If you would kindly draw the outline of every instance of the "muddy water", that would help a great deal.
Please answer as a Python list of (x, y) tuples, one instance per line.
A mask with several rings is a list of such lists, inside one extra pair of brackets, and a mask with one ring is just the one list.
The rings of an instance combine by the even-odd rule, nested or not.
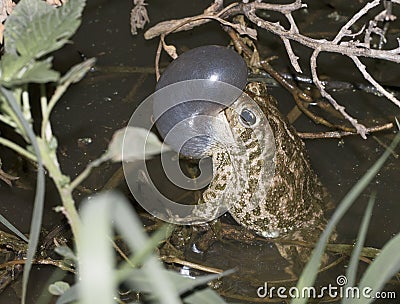
[[(125, 126), (137, 105), (154, 90), (155, 78), (152, 68), (158, 40), (145, 41), (141, 32), (135, 37), (131, 36), (129, 26), (130, 1), (91, 0), (86, 7), (83, 24), (73, 39), (74, 43), (55, 54), (55, 65), (63, 71), (81, 60), (81, 55), (97, 58), (97, 71), (91, 73), (80, 83), (71, 88), (57, 106), (52, 121), (59, 140), (61, 165), (66, 173), (75, 177), (88, 162), (99, 156), (106, 147), (114, 131)], [(335, 203), (339, 202), (347, 192), (386, 149), (370, 136), (366, 141), (356, 136), (342, 139), (314, 140), (306, 141), (312, 165), (331, 194)], [(225, 269), (238, 267), (238, 272), (233, 280), (224, 281), (224, 290), (233, 289), (236, 293), (256, 297), (254, 282), (288, 278), (283, 270), (286, 265), (284, 260), (278, 256), (272, 244), (259, 244), (245, 245), (233, 242), (215, 243), (203, 256), (188, 252), (188, 258), (210, 266)], [(391, 157), (378, 175), (341, 222), (337, 230), (343, 242), (353, 243), (370, 193), (377, 190), (377, 198), (367, 238), (366, 245), (380, 247), (400, 230), (398, 198), (400, 191), (397, 185), (400, 180), (399, 160)], [(350, 113), (366, 120), (371, 124), (388, 122), (400, 114), (400, 110), (383, 98), (361, 92), (336, 92), (336, 97), (345, 104)], [(311, 6), (308, 14), (303, 12), (295, 15), (303, 32), (324, 34), (327, 39), (333, 35), (341, 16), (348, 16), (355, 12), (348, 2), (333, 4), (326, 2)], [(31, 189), (9, 188), (2, 185), (0, 192), (2, 213), (24, 231), (28, 231), (33, 193)], [(150, 2), (149, 9), (151, 25), (163, 20), (198, 14), (208, 5), (210, 1), (168, 1), (159, 0)], [(216, 24), (209, 24), (195, 30), (170, 36), (167, 41), (176, 45), (179, 53), (189, 48), (206, 44), (227, 44), (228, 38)], [(333, 79), (356, 82), (362, 80), (348, 60), (336, 55), (322, 55), (319, 61), (321, 74), (329, 75)], [(266, 32), (259, 32), (262, 56), (279, 55), (279, 59), (274, 62), (277, 69), (290, 70), (286, 55), (279, 40)], [(399, 85), (400, 73), (398, 67), (387, 63), (371, 65), (370, 71), (390, 85)], [(91, 190), (100, 189), (116, 169), (117, 165), (106, 165), (93, 173), (84, 186)], [(43, 288), (51, 270), (45, 266), (34, 270), (29, 297), (33, 304)], [(58, 204), (57, 197), (50, 186), (47, 194), (44, 226), (49, 229), (61, 221), (61, 217), (52, 211), (51, 207)], [(272, 88), (271, 92), (279, 101), (282, 112), (286, 113), (294, 106), (289, 94), (279, 88)], [(303, 116), (294, 125), (299, 131), (325, 130), (315, 125)], [(18, 303), (18, 297), (11, 287), (0, 296), (0, 303)], [(382, 142), (389, 144), (394, 135), (391, 131), (374, 135)], [(19, 163), (5, 150), (5, 167), (11, 168)], [(34, 172), (28, 170), (23, 178), (28, 186), (33, 184)], [(298, 56), (308, 58), (309, 50), (298, 47)], [(344, 274), (343, 263), (336, 273)], [(164, 55), (161, 62), (166, 65), (169, 59)], [(78, 200), (85, 195), (83, 191), (76, 196)], [(340, 14), (333, 14), (330, 20), (326, 16), (336, 11)], [(306, 67), (307, 59), (300, 62)], [(239, 282), (253, 282), (248, 284)]]

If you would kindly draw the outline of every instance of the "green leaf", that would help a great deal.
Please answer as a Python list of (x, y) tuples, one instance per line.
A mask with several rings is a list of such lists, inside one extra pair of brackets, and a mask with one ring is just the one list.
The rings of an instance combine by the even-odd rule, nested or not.
[(55, 248), (54, 251), (65, 259), (71, 262), (75, 265), (76, 265), (78, 260), (74, 252), (67, 246), (59, 246)]
[(33, 211), (31, 221), (29, 243), (23, 275), (21, 303), (24, 304), (26, 300), (27, 286), (29, 275), (38, 244), (44, 206), (45, 182), (44, 168), (40, 149), (34, 132), (29, 123), (25, 118), (12, 92), (3, 87), (0, 86), (0, 90), (12, 110), (23, 128), (31, 144), (37, 159), (37, 179), (35, 197)]
[[(372, 213), (373, 206), (375, 202), (376, 197), (376, 193), (374, 191), (370, 198), (366, 209), (364, 215), (360, 229), (358, 234), (356, 243), (353, 250), (346, 274), (347, 280), (346, 287), (354, 287), (355, 285), (358, 263), (364, 244), (367, 234), (370, 220)], [(347, 304), (351, 303), (352, 299), (348, 298), (344, 298), (341, 304)]]
[[(142, 224), (139, 218), (125, 198), (123, 198), (113, 204), (112, 212), (114, 213), (115, 225), (117, 230), (124, 239), (129, 248), (134, 252), (138, 252), (144, 247), (148, 241), (148, 237), (143, 231)], [(147, 277), (151, 278), (150, 286), (152, 287), (152, 294), (159, 301), (156, 303), (167, 304), (181, 303), (179, 297), (176, 295), (173, 283), (169, 281), (163, 270), (164, 270), (161, 264), (153, 255), (150, 255), (142, 268)]]
[(0, 213), (0, 223), (1, 223), (14, 233), (20, 238), (26, 242), (28, 243), (28, 241), (29, 241), (25, 235), (21, 232), (13, 225), (3, 216)]
[(170, 224), (164, 224), (154, 233), (152, 235), (148, 240), (145, 245), (140, 250), (135, 252), (130, 258), (129, 256), (129, 262), (123, 262), (119, 267), (119, 269), (116, 274), (117, 282), (119, 283), (124, 281), (127, 277), (131, 276), (132, 268), (136, 267), (144, 263), (147, 259), (149, 255), (151, 255), (160, 243), (162, 241), (168, 238), (173, 231), (173, 226)]
[[(95, 58), (91, 58), (74, 66), (60, 79), (57, 87), (46, 108), (42, 107), (42, 113), (43, 117), (42, 124), (42, 130), (46, 130), (49, 126), (50, 115), (54, 107), (61, 97), (66, 91), (70, 84), (75, 83), (81, 80), (94, 64), (95, 62)], [(54, 148), (55, 150), (57, 147), (57, 143), (55, 143)], [(56, 140), (55, 137), (52, 137), (52, 140)]]
[(90, 58), (72, 67), (59, 81), (60, 85), (66, 84), (69, 85), (69, 84), (79, 82), (93, 66), (95, 64), (96, 60), (95, 58)]
[(37, 62), (37, 60), (49, 53), (62, 47), (75, 32), (80, 24), (80, 18), (86, 0), (70, 0), (62, 6), (58, 8), (51, 6), (40, 0), (21, 0), (14, 9), (12, 13), (7, 20), (5, 25), (4, 38), (5, 53), (0, 63), (1, 77), (1, 83), (7, 86), (31, 82), (42, 83), (51, 81), (55, 81), (59, 79), (59, 73), (55, 71), (51, 70), (51, 58)]
[(49, 284), (48, 291), (53, 295), (59, 296), (63, 294), (69, 289), (70, 289), (70, 285), (66, 282), (62, 281), (58, 281), (54, 283), (50, 285)]
[(17, 54), (23, 57), (38, 58), (62, 47), (75, 32), (80, 24), (80, 18), (85, 4), (85, 0), (71, 0), (67, 2), (62, 6), (58, 8), (51, 6), (40, 0), (21, 0), (14, 9), (13, 12), (9, 17), (6, 22), (4, 34), (5, 49), (6, 53)]
[(78, 301), (79, 300), (79, 296), (80, 284), (78, 283), (74, 285), (73, 285), (67, 290), (57, 299), (56, 304), (64, 304)]
[[(106, 192), (94, 196), (84, 202), (81, 209), (82, 226), (78, 238), (78, 243), (81, 244), (79, 260), (79, 300), (83, 303), (104, 303), (116, 293), (115, 288), (123, 282), (149, 295), (151, 299), (157, 300), (157, 303), (174, 304), (182, 303), (179, 295), (185, 295), (184, 303), (225, 303), (220, 296), (214, 291), (208, 288), (203, 290), (193, 290), (199, 286), (205, 286), (210, 281), (233, 272), (232, 270), (219, 274), (202, 276), (195, 279), (184, 277), (177, 273), (165, 270), (159, 260), (156, 259), (151, 249), (155, 247), (163, 235), (171, 232), (169, 224), (149, 238), (143, 230), (143, 225), (130, 204), (124, 197), (113, 192)], [(130, 260), (132, 264), (130, 270), (125, 263), (115, 270), (115, 260), (110, 240), (113, 225), (133, 254)], [(135, 268), (140, 260), (142, 265), (141, 269)]]
[[(359, 285), (359, 290), (363, 291), (368, 289), (370, 291), (369, 295), (373, 296), (382, 289), (388, 280), (400, 271), (400, 234), (398, 234), (386, 243), (381, 252), (378, 256), (368, 268), (363, 276)], [(362, 297), (357, 299), (352, 299), (352, 304), (365, 304), (373, 302), (375, 300), (373, 297), (369, 298)]]
[(52, 56), (42, 61), (32, 61), (27, 63), (24, 57), (22, 57), (10, 54), (4, 54), (2, 60), (0, 64), (1, 71), (3, 72), (2, 76), (0, 80), (1, 84), (9, 86), (22, 84), (31, 82), (36, 83), (43, 83), (55, 81), (59, 80), (59, 72), (55, 71), (51, 69)]
[(165, 151), (169, 150), (169, 147), (161, 142), (160, 141), (155, 134), (143, 128), (133, 127), (128, 126), (128, 127), (118, 130), (114, 134), (109, 145), (108, 150), (105, 157), (115, 162), (121, 161), (122, 159), (125, 161), (132, 161), (146, 159), (154, 155), (161, 153), (161, 151)]
[(113, 269), (115, 265), (115, 258), (109, 237), (111, 236), (112, 228), (112, 214), (108, 207), (112, 204), (117, 203), (112, 195), (97, 195), (87, 204), (82, 209), (81, 215), (82, 217), (82, 224), (80, 228), (80, 233), (77, 237), (80, 245), (79, 254), (79, 275), (81, 282), (80, 294), (82, 303), (112, 303), (116, 286), (113, 276)]
[[(146, 246), (148, 239), (141, 222), (128, 201), (122, 196), (112, 192), (108, 192), (95, 196), (83, 204), (81, 209), (82, 223), (82, 228), (79, 237), (79, 244), (82, 244), (79, 258), (80, 280), (81, 287), (80, 292), (82, 303), (100, 303), (97, 299), (108, 300), (111, 294), (109, 288), (117, 285), (116, 272), (110, 273), (114, 264), (114, 258), (108, 253), (113, 252), (110, 240), (104, 234), (111, 229), (113, 223), (132, 252), (137, 252)], [(165, 304), (176, 304), (181, 303), (179, 296), (175, 292), (176, 289), (166, 276), (161, 263), (151, 254), (146, 260), (143, 266), (144, 273), (151, 278), (149, 286), (158, 303)]]

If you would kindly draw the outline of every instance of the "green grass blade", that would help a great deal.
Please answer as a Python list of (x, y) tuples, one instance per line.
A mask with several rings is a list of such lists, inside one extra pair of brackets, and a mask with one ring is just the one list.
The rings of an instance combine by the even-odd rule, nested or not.
[[(118, 271), (113, 271), (114, 261), (110, 260), (109, 251), (112, 253), (112, 243), (108, 237), (111, 233), (111, 225), (114, 224), (124, 241), (132, 251), (141, 253), (141, 250), (147, 246), (149, 239), (143, 229), (142, 223), (126, 199), (121, 195), (111, 192), (106, 192), (93, 197), (83, 205), (81, 213), (84, 227), (79, 238), (79, 243), (83, 246), (80, 252), (79, 267), (81, 282), (81, 287), (80, 291), (82, 303), (109, 303), (110, 289), (105, 293), (106, 286), (112, 286), (115, 291), (118, 281)], [(149, 255), (144, 262), (141, 269), (143, 273), (142, 277), (149, 283), (146, 285), (157, 300), (157, 303), (166, 304), (181, 304), (180, 298), (176, 291), (177, 289), (168, 278), (162, 265), (153, 255)], [(158, 243), (157, 239), (157, 244), (150, 245), (155, 247)], [(101, 287), (98, 286), (101, 279)], [(99, 293), (99, 289), (104, 289), (100, 292)], [(96, 300), (93, 294), (96, 294)], [(106, 267), (106, 271), (102, 270)]]
[(164, 224), (150, 237), (145, 246), (140, 249), (141, 250), (136, 252), (129, 258), (129, 262), (125, 262), (120, 266), (118, 271), (116, 275), (117, 282), (121, 283), (127, 279), (131, 274), (132, 268), (137, 267), (145, 262), (150, 254), (154, 252), (154, 250), (160, 243), (162, 241), (168, 238), (173, 231), (173, 225), (169, 224)]
[[(357, 271), (359, 258), (364, 245), (369, 225), (373, 207), (375, 202), (376, 196), (375, 191), (370, 198), (366, 209), (364, 215), (358, 235), (357, 240), (352, 253), (348, 268), (346, 272), (347, 283), (345, 287), (355, 287), (355, 282)], [(342, 304), (350, 303), (350, 298), (344, 298)]]
[[(148, 239), (147, 235), (143, 232), (142, 223), (125, 198), (120, 196), (116, 198), (112, 199), (113, 203), (113, 209), (116, 227), (131, 250), (136, 252), (141, 250), (145, 246)], [(167, 277), (164, 272), (161, 264), (154, 256), (150, 256), (144, 264), (143, 269), (148, 277), (151, 278), (151, 283), (153, 295), (157, 298), (159, 304), (177, 304), (181, 303), (179, 296), (177, 296), (175, 289), (171, 281)]]
[[(363, 276), (359, 285), (359, 289), (361, 292), (367, 288), (371, 290), (370, 295), (374, 295), (375, 293), (380, 291), (384, 286), (388, 280), (400, 271), (400, 234), (398, 234), (390, 240), (383, 248), (380, 254), (373, 262), (368, 268)], [(365, 298), (363, 297), (359, 299), (353, 299), (351, 303), (358, 304), (365, 304), (373, 302), (375, 298)]]
[(0, 222), (10, 230), (23, 240), (28, 243), (28, 241), (29, 241), (25, 235), (21, 232), (13, 225), (3, 216), (0, 213)]
[(24, 304), (26, 299), (27, 286), (29, 275), (32, 266), (32, 262), (37, 248), (42, 221), (42, 217), (44, 205), (45, 181), (43, 163), (38, 144), (34, 133), (28, 122), (25, 119), (16, 101), (12, 92), (0, 86), (0, 91), (5, 97), (9, 105), (16, 115), (29, 139), (37, 158), (37, 177), (36, 190), (33, 211), (30, 230), (29, 244), (24, 268), (22, 286), (22, 290), (21, 303)]
[(113, 270), (115, 266), (115, 262), (113, 250), (109, 237), (112, 231), (112, 216), (111, 207), (114, 202), (119, 199), (112, 195), (97, 195), (81, 208), (81, 215), (82, 223), (79, 234), (77, 238), (80, 245), (79, 268), (79, 279), (81, 283), (79, 291), (81, 303), (87, 304), (94, 303), (113, 303), (114, 292), (116, 289)]
[[(400, 132), (395, 137), (390, 146), (368, 171), (364, 175), (349, 192), (344, 198), (332, 216), (314, 249), (313, 253), (300, 278), (297, 285), (298, 290), (303, 290), (303, 288), (313, 286), (318, 272), (321, 258), (324, 253), (324, 250), (330, 236), (336, 225), (347, 211), (356, 199), (371, 181), (383, 165), (391, 153), (391, 149), (393, 150), (398, 144), (400, 140)], [(296, 298), (292, 300), (291, 304), (302, 304), (306, 303), (308, 298), (304, 297), (305, 298)]]

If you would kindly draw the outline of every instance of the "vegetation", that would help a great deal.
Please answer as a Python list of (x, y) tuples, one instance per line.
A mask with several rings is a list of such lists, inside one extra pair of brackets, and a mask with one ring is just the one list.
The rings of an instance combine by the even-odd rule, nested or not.
[[(0, 63), (0, 121), (13, 128), (27, 145), (23, 146), (0, 136), (0, 143), (28, 159), (37, 165), (37, 184), (29, 238), (29, 244), (24, 268), (22, 302), (25, 303), (29, 274), (38, 244), (39, 233), (41, 228), (45, 186), (44, 173), (46, 169), (57, 188), (62, 205), (57, 209), (67, 216), (73, 232), (75, 243), (75, 252), (65, 247), (58, 248), (58, 253), (63, 255), (77, 269), (76, 282), (72, 287), (64, 282), (58, 282), (49, 286), (51, 293), (59, 296), (57, 303), (69, 303), (77, 300), (81, 303), (108, 303), (117, 302), (117, 287), (122, 283), (146, 295), (148, 300), (163, 303), (224, 303), (221, 297), (210, 288), (202, 288), (211, 280), (219, 278), (222, 274), (199, 277), (194, 280), (166, 270), (153, 253), (158, 244), (171, 233), (171, 226), (166, 225), (150, 237), (145, 233), (138, 217), (126, 199), (117, 193), (110, 192), (99, 194), (83, 204), (82, 212), (78, 214), (72, 194), (74, 190), (90, 173), (93, 168), (106, 161), (121, 161), (121, 142), (125, 131), (120, 131), (115, 134), (107, 152), (94, 161), (73, 181), (62, 172), (57, 156), (58, 141), (52, 130), (50, 118), (53, 108), (70, 85), (80, 80), (95, 63), (95, 59), (89, 59), (73, 67), (64, 75), (52, 69), (52, 52), (62, 47), (78, 29), (85, 0), (69, 0), (63, 7), (55, 8), (39, 0), (21, 0), (7, 20), (4, 35), (4, 51)], [(313, 285), (317, 273), (320, 259), (328, 238), (334, 227), (355, 199), (368, 184), (387, 158), (390, 152), (386, 152), (346, 196), (333, 216), (298, 284), (299, 288)], [(388, 279), (399, 271), (400, 235), (396, 235), (385, 247), (366, 272), (358, 286), (369, 286), (376, 291), (380, 290)], [(362, 248), (374, 199), (371, 197), (348, 271), (349, 284), (353, 286), (358, 257)], [(114, 232), (119, 233), (133, 254), (122, 264), (117, 265), (112, 240)], [(31, 109), (32, 103), (40, 103), (42, 119), (40, 132), (34, 133)], [(28, 89), (28, 83), (38, 83), (42, 87), (40, 100), (33, 99)], [(149, 142), (153, 154), (160, 150), (161, 144), (155, 139)], [(48, 100), (46, 91), (47, 82), (56, 86)], [(141, 130), (133, 129), (126, 132), (139, 140)], [(132, 151), (131, 160), (147, 156), (137, 151)], [(393, 142), (391, 148), (395, 147), (400, 140), (399, 134)], [(295, 299), (292, 303), (305, 303), (308, 299)], [(369, 299), (361, 299), (356, 303), (370, 303)], [(3, 216), (0, 221), (12, 227)], [(25, 239), (24, 235), (13, 228), (16, 234)]]
[[(25, 303), (29, 274), (36, 251), (41, 227), (45, 187), (44, 170), (48, 171), (59, 192), (62, 205), (57, 209), (66, 215), (72, 229), (75, 241), (76, 254), (66, 248), (58, 250), (76, 265), (79, 270), (77, 276), (80, 283), (69, 288), (68, 284), (59, 283), (51, 286), (50, 290), (58, 295), (63, 294), (57, 303), (66, 303), (79, 299), (84, 303), (111, 303), (116, 295), (116, 288), (122, 281), (137, 290), (149, 293), (163, 303), (181, 303), (180, 295), (219, 276), (207, 276), (193, 280), (165, 270), (151, 252), (161, 239), (167, 236), (168, 226), (156, 233), (150, 241), (144, 233), (140, 221), (125, 199), (117, 194), (109, 193), (100, 195), (83, 208), (81, 216), (77, 212), (72, 194), (74, 190), (90, 173), (91, 169), (106, 161), (121, 161), (121, 144), (125, 131), (116, 132), (107, 152), (98, 159), (94, 161), (74, 180), (63, 174), (57, 158), (57, 140), (52, 131), (50, 115), (57, 102), (70, 85), (80, 80), (94, 64), (95, 59), (89, 59), (73, 67), (64, 76), (52, 69), (50, 53), (62, 47), (75, 32), (81, 23), (80, 19), (85, 4), (85, 0), (71, 0), (59, 8), (53, 7), (40, 0), (21, 0), (6, 21), (4, 36), (4, 45), (5, 51), (0, 61), (1, 121), (12, 127), (26, 142), (25, 148), (5, 138), (0, 138), (0, 143), (37, 164), (37, 184), (29, 238), (29, 245), (24, 269), (22, 303)], [(122, 265), (116, 267), (111, 240), (113, 222), (134, 254)], [(204, 303), (204, 297), (214, 303), (222, 303), (221, 299), (212, 289), (205, 289), (189, 295), (184, 298), (185, 303)], [(35, 102), (40, 102), (42, 118), (40, 134), (35, 134), (32, 124), (31, 105)], [(28, 89), (28, 83), (39, 83), (41, 87), (40, 101), (31, 99)], [(45, 84), (50, 82), (57, 85), (50, 99), (47, 99)], [(155, 139), (149, 143), (150, 151), (160, 150), (160, 145)], [(127, 130), (128, 136), (140, 138), (140, 130)], [(129, 158), (146, 157), (138, 151), (133, 151)], [(18, 236), (25, 237), (14, 228)], [(3, 223), (10, 225), (3, 217)]]

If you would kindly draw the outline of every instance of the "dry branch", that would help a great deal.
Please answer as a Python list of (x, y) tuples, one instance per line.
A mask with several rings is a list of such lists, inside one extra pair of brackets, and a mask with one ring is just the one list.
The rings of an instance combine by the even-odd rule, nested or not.
[[(400, 101), (392, 94), (384, 89), (367, 71), (366, 66), (361, 62), (360, 57), (384, 60), (400, 64), (400, 38), (398, 47), (391, 49), (376, 49), (371, 46), (371, 37), (375, 34), (379, 36), (384, 43), (387, 26), (380, 28), (381, 23), (392, 21), (396, 19), (392, 12), (392, 4), (400, 4), (400, 0), (385, 1), (375, 0), (369, 2), (351, 17), (346, 24), (342, 26), (336, 35), (332, 40), (312, 38), (302, 34), (299, 30), (292, 13), (308, 6), (299, 0), (289, 4), (272, 4), (259, 1), (246, 1), (234, 3), (224, 8), (221, 1), (214, 1), (202, 14), (177, 20), (164, 21), (150, 28), (145, 34), (146, 40), (159, 36), (163, 38), (156, 58), (160, 58), (161, 46), (166, 46), (165, 38), (168, 34), (188, 30), (214, 20), (234, 30), (240, 35), (247, 35), (253, 39), (257, 38), (255, 30), (241, 24), (233, 23), (227, 20), (236, 15), (243, 15), (255, 26), (266, 30), (280, 37), (285, 47), (291, 63), (296, 72), (301, 73), (302, 69), (299, 64), (297, 57), (290, 42), (294, 41), (313, 50), (310, 60), (310, 67), (313, 81), (321, 93), (344, 118), (349, 121), (364, 139), (370, 130), (360, 123), (356, 119), (346, 112), (345, 107), (339, 104), (332, 95), (327, 92), (317, 73), (317, 59), (321, 52), (337, 53), (349, 57), (366, 80), (372, 84), (381, 94), (400, 107)], [(260, 10), (267, 10), (281, 13), (290, 25), (288, 30), (278, 22), (271, 22), (260, 17), (255, 13)], [(366, 16), (383, 1), (383, 9), (373, 17), (357, 32), (352, 32), (352, 28), (361, 18)], [(156, 67), (158, 64), (158, 59), (156, 59)]]

